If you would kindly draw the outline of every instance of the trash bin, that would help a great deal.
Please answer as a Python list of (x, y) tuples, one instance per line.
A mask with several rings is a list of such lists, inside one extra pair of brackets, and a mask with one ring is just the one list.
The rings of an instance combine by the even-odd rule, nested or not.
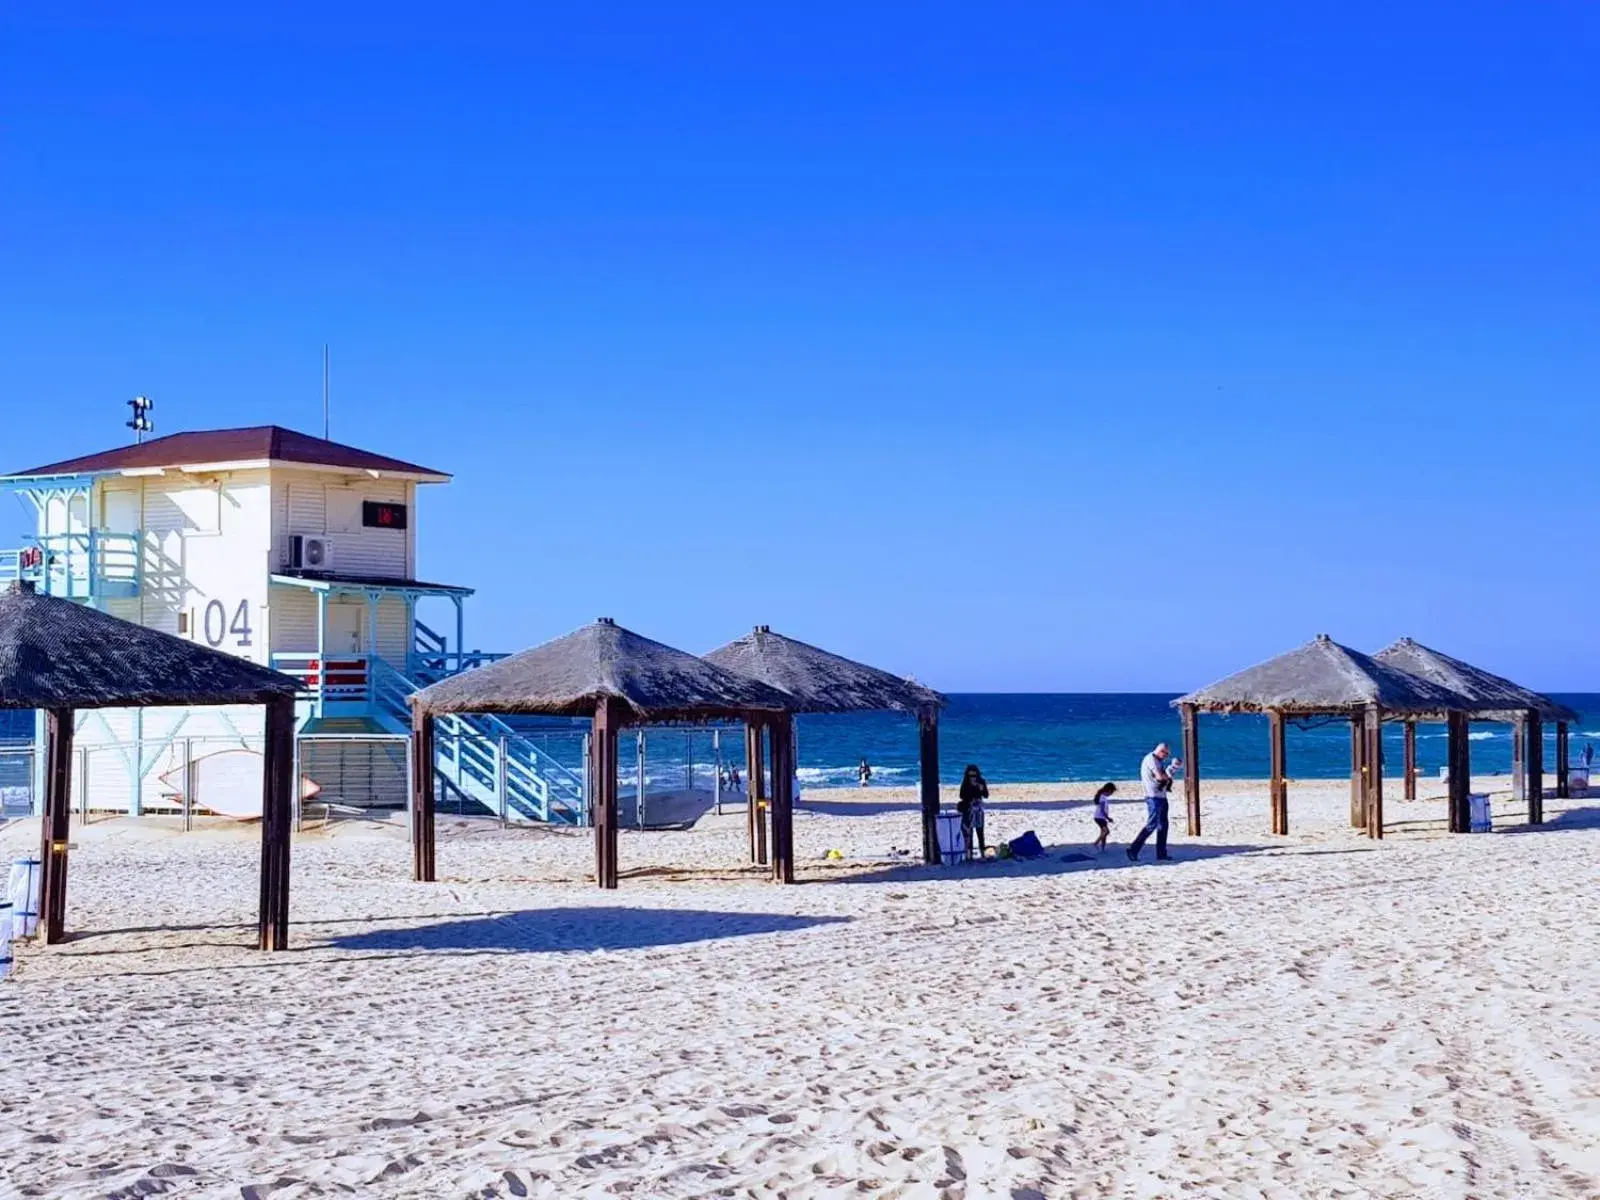
[(1570, 769), (1568, 779), (1568, 786), (1569, 794), (1573, 797), (1582, 798), (1587, 796), (1589, 784), (1589, 773), (1587, 769), (1582, 767)]
[(966, 856), (965, 840), (962, 833), (960, 812), (942, 811), (938, 814), (937, 823), (938, 843), (941, 860), (945, 865), (952, 865), (963, 860)]
[(1473, 833), (1490, 832), (1492, 827), (1489, 796), (1485, 794), (1469, 794), (1469, 831)]
[(13, 938), (30, 938), (34, 936), (38, 923), (42, 874), (39, 858), (28, 857), (12, 860), (7, 887), (4, 898), (10, 905), (8, 912), (10, 932)]

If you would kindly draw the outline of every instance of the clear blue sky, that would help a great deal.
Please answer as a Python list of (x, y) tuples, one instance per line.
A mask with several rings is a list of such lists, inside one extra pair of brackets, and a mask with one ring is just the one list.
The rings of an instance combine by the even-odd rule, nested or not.
[(128, 396), (153, 395), (159, 431), (270, 422), (318, 429), (321, 344), (334, 345), (334, 437), (454, 471), (456, 483), (427, 493), (419, 519), (425, 575), (477, 586), (472, 630), (484, 648), (520, 649), (603, 613), (685, 649), (708, 649), (759, 621), (957, 691), (1189, 688), (1323, 631), (1369, 649), (1405, 632), (1547, 688), (1600, 689), (1594, 406), (1600, 355), (1600, 10), (1590, 3), (1468, 4), (330, 5), (9, 4), (0, 18), (0, 343), (7, 469), (120, 443)]

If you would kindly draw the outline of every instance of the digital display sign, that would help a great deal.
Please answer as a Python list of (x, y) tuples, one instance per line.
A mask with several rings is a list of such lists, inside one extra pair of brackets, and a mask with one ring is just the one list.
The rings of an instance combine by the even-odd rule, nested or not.
[(363, 501), (363, 526), (370, 527), (402, 530), (407, 528), (407, 505), (388, 502)]

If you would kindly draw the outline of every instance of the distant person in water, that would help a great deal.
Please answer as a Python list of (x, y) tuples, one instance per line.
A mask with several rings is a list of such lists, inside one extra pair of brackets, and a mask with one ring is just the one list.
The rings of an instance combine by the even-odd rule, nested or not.
[(1592, 742), (1586, 742), (1582, 755), (1582, 760), (1586, 773), (1591, 769), (1594, 757), (1594, 746)]
[(1112, 820), (1109, 813), (1109, 799), (1116, 791), (1116, 785), (1112, 782), (1107, 782), (1098, 789), (1093, 800), (1094, 807), (1093, 818), (1098, 828), (1098, 837), (1094, 844), (1095, 853), (1100, 853), (1107, 845)]
[(740, 772), (737, 766), (732, 766), (729, 770), (730, 790), (734, 792), (738, 792), (742, 791), (742, 784)]
[(975, 835), (979, 857), (986, 856), (985, 825), (985, 803), (989, 794), (988, 785), (976, 764), (967, 764), (959, 789), (958, 810), (961, 815), (961, 827), (967, 853), (970, 858)]
[(872, 778), (872, 770), (868, 761), (865, 757), (862, 757), (858, 766), (858, 778), (860, 787), (864, 788), (869, 786)]
[(1177, 760), (1170, 760), (1170, 748), (1164, 743), (1158, 743), (1142, 761), (1140, 773), (1147, 806), (1147, 823), (1127, 848), (1127, 855), (1130, 861), (1136, 861), (1143, 846), (1153, 833), (1156, 838), (1156, 860), (1161, 861), (1169, 858), (1167, 850), (1169, 794), (1172, 784), (1171, 770), (1182, 764)]

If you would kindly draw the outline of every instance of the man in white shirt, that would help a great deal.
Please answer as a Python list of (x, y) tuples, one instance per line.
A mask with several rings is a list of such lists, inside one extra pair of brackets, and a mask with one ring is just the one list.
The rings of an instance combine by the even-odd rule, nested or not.
[[(1157, 744), (1142, 761), (1140, 771), (1147, 807), (1147, 823), (1127, 848), (1127, 855), (1130, 861), (1136, 861), (1145, 842), (1153, 833), (1156, 838), (1156, 857), (1158, 861), (1169, 859), (1167, 850), (1169, 797), (1172, 779), (1167, 762), (1171, 751), (1165, 742)], [(1176, 760), (1172, 761), (1173, 768), (1182, 765)]]

